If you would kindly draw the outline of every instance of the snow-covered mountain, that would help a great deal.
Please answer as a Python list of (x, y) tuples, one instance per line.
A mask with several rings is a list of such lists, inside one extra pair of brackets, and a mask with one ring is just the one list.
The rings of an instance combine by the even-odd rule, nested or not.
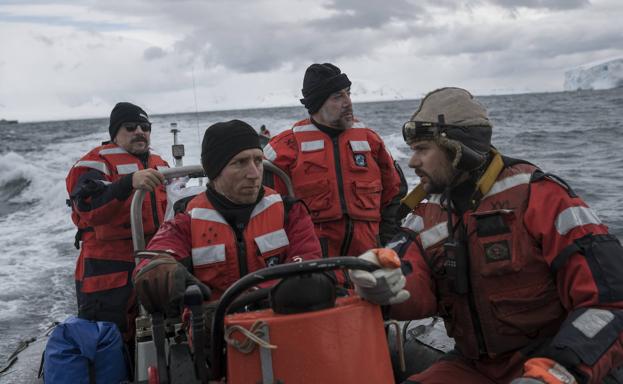
[(607, 89), (619, 87), (623, 87), (623, 57), (620, 57), (600, 62), (587, 64), (578, 67), (565, 72), (564, 90), (571, 91), (585, 89)]

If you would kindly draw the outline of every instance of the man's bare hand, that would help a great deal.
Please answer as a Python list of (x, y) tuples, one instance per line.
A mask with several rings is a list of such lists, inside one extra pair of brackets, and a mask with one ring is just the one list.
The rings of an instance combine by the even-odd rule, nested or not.
[(140, 189), (152, 192), (156, 189), (156, 187), (164, 183), (164, 176), (159, 172), (153, 169), (145, 169), (134, 172), (132, 178), (132, 185), (134, 189)]

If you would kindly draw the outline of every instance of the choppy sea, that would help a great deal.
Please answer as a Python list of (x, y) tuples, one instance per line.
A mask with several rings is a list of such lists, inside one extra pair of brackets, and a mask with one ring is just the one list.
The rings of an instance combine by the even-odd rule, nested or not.
[[(74, 264), (79, 252), (73, 247), (75, 230), (70, 219), (70, 210), (65, 204), (66, 195), (65, 176), (74, 162), (108, 136), (108, 118), (87, 120), (77, 120), (0, 125), (0, 366), (22, 338), (36, 335), (53, 321), (63, 319), (76, 311), (73, 277)], [(503, 154), (528, 160), (565, 179), (586, 201), (619, 238), (623, 238), (623, 218), (621, 214), (623, 194), (623, 88), (604, 91), (589, 91), (478, 97), (488, 108), (494, 124), (493, 143)], [(170, 125), (175, 122), (180, 132), (178, 140), (186, 146), (185, 165), (199, 164), (201, 138), (205, 129), (213, 123), (238, 118), (246, 121), (258, 129), (262, 123), (274, 134), (289, 128), (293, 122), (306, 116), (303, 107), (291, 107), (188, 114), (153, 115), (152, 147), (172, 164)], [(379, 133), (393, 155), (401, 164), (412, 188), (418, 179), (407, 166), (410, 149), (403, 143), (400, 128), (416, 109), (418, 100), (397, 101), (355, 104), (355, 115)]]

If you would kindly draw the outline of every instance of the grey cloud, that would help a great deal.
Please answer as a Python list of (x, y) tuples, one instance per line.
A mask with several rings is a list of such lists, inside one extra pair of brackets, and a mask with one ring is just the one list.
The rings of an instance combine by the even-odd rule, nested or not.
[(559, 9), (564, 10), (580, 8), (590, 5), (590, 0), (490, 0), (491, 3), (508, 8), (515, 8), (522, 7), (531, 8), (552, 9), (550, 10)]
[(37, 34), (35, 37), (35, 39), (42, 42), (46, 45), (48, 46), (52, 46), (54, 43), (54, 41), (48, 37), (43, 35)]
[(161, 48), (159, 47), (154, 46), (147, 48), (143, 53), (143, 55), (144, 59), (149, 60), (147, 61), (158, 59), (163, 57), (166, 55), (165, 51)]
[[(411, 48), (407, 54), (455, 57), (459, 55), (491, 55), (492, 61), (495, 57), (512, 56), (513, 60), (544, 59), (577, 51), (592, 51), (609, 47), (620, 48), (623, 43), (622, 35), (615, 27), (603, 25), (595, 20), (573, 21), (573, 26), (565, 24), (564, 11), (574, 9), (591, 10), (595, 7), (587, 0), (466, 0), (459, 2), (452, 0), (333, 0), (321, 5), (329, 12), (326, 17), (319, 19), (300, 17), (290, 22), (269, 16), (273, 10), (269, 1), (248, 2), (240, 0), (171, 2), (167, 0), (154, 0), (127, 5), (125, 0), (110, 0), (97, 7), (118, 12), (131, 8), (132, 12), (145, 16), (144, 22), (183, 32), (184, 37), (174, 44), (173, 50), (180, 62), (189, 64), (198, 58), (209, 68), (222, 67), (242, 73), (249, 73), (300, 67), (312, 61), (334, 61), (339, 64), (341, 58), (364, 57), (392, 42), (407, 42)], [(508, 18), (518, 22), (480, 23), (474, 20), (460, 20), (454, 24), (444, 24), (434, 15), (443, 12), (470, 11), (486, 4), (492, 4), (509, 10)], [(545, 25), (537, 23), (529, 25), (517, 19), (516, 10), (522, 7), (537, 9), (544, 15)], [(144, 52), (145, 59), (152, 60), (163, 56), (165, 52), (156, 47), (148, 47)]]
[(326, 26), (333, 30), (338, 30), (356, 28), (378, 28), (383, 27), (386, 23), (397, 20), (410, 20), (416, 15), (420, 9), (416, 4), (406, 0), (394, 0), (390, 1), (382, 0), (371, 0), (367, 1), (355, 0), (334, 0), (330, 3), (326, 5), (327, 9), (337, 11), (336, 15), (324, 20), (312, 23), (321, 26)]

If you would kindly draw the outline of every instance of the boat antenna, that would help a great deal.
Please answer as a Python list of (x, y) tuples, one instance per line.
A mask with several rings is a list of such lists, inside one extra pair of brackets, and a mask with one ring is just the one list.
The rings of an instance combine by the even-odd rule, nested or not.
[[(194, 71), (194, 64), (193, 62), (192, 71), (192, 75), (193, 91), (195, 107), (195, 119), (196, 125), (197, 139), (197, 143), (201, 144), (200, 132), (199, 128), (198, 115), (198, 105), (197, 100), (196, 87)], [(199, 185), (201, 186), (203, 183), (203, 178), (199, 178)]]

